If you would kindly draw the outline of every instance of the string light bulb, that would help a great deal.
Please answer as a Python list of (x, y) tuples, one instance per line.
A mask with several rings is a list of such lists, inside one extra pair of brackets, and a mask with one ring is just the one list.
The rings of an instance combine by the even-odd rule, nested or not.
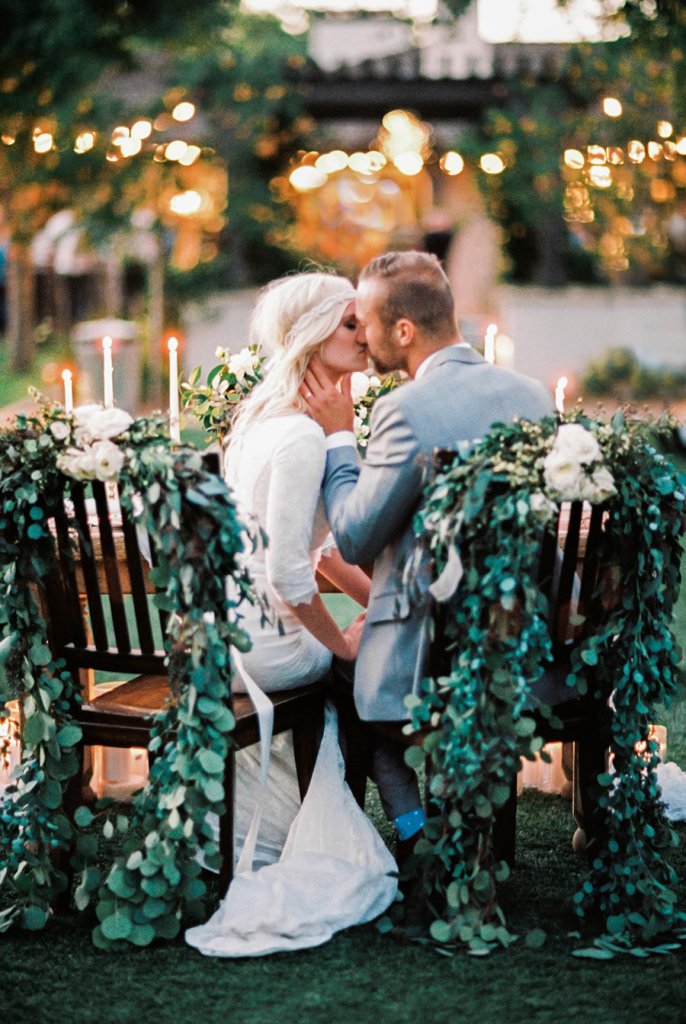
[(195, 105), (188, 101), (182, 101), (176, 105), (172, 111), (172, 117), (179, 122), (185, 122), (190, 120), (195, 114)]
[(585, 158), (582, 152), (577, 149), (570, 148), (564, 151), (564, 161), (565, 165), (573, 169), (583, 169), (585, 162)]
[(35, 136), (33, 142), (35, 153), (43, 154), (51, 151), (53, 144), (53, 137), (51, 133), (47, 132), (42, 132)]
[(464, 168), (464, 158), (456, 151), (448, 151), (440, 158), (439, 165), (443, 172), (450, 176), (455, 176), (461, 173)]
[(505, 168), (505, 164), (502, 158), (497, 153), (486, 153), (481, 156), (480, 161), (481, 169), (486, 173), (493, 175), (501, 174)]
[(621, 102), (615, 97), (605, 97), (602, 102), (603, 111), (608, 117), (617, 118), (621, 116), (623, 112), (623, 107)]
[(75, 139), (74, 150), (77, 154), (84, 154), (93, 148), (96, 140), (96, 134), (92, 131), (85, 131), (80, 133)]

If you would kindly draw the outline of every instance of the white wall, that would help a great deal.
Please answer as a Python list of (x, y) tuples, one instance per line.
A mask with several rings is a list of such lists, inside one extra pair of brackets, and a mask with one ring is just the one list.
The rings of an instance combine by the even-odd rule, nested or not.
[(524, 286), (499, 286), (494, 296), (495, 313), (492, 319), (514, 342), (514, 369), (553, 384), (561, 374), (576, 378), (589, 362), (611, 347), (625, 347), (634, 351), (641, 362), (650, 365), (686, 366), (686, 288), (674, 286), (658, 286), (647, 288), (591, 288), (572, 286), (562, 289), (547, 289)]
[[(540, 379), (552, 387), (560, 376), (578, 377), (590, 361), (599, 357), (610, 347), (630, 347), (646, 365), (686, 366), (686, 288), (662, 286), (642, 289), (569, 287), (562, 289), (547, 289), (525, 286), (500, 286), (493, 292), (493, 311), (480, 318), (473, 316), (464, 319), (465, 336), (477, 345), (487, 322), (496, 322), (500, 331), (510, 336), (514, 343), (514, 369)], [(237, 352), (248, 343), (248, 323), (258, 289), (247, 289), (218, 294), (204, 304), (187, 308), (184, 320), (185, 342), (182, 360), (184, 371), (201, 364), (205, 372), (216, 363), (215, 350), (218, 345)]]
[(205, 373), (218, 362), (214, 352), (218, 346), (237, 352), (249, 343), (248, 331), (250, 316), (259, 289), (243, 289), (216, 294), (200, 304), (187, 306), (184, 310), (183, 321), (184, 344), (182, 348), (181, 360), (184, 371), (188, 372), (198, 365), (202, 366)]

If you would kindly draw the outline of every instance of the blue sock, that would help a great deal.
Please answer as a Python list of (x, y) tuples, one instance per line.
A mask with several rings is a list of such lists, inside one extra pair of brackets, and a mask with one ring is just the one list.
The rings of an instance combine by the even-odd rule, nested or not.
[(407, 840), (417, 833), (423, 828), (425, 821), (425, 815), (422, 806), (401, 814), (393, 820), (398, 830), (398, 836), (400, 840)]

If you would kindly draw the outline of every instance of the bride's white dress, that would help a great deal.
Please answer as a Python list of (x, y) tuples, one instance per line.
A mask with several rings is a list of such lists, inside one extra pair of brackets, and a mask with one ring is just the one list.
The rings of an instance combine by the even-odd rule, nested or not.
[(397, 894), (396, 863), (373, 826), (356, 803), (343, 778), (344, 766), (338, 742), (335, 716), (329, 710), (315, 772), (303, 804), (291, 826), (281, 858), (277, 863), (236, 874), (218, 910), (206, 924), (186, 930), (186, 941), (206, 955), (229, 957), (253, 956), (320, 945), (340, 929), (372, 920), (386, 909)]
[[(230, 957), (252, 956), (319, 945), (340, 929), (372, 920), (388, 907), (397, 894), (396, 862), (346, 786), (334, 712), (327, 708), (325, 728), (313, 778), (301, 807), (290, 734), (281, 734), (271, 743), (267, 785), (261, 785), (261, 771), (266, 768), (258, 746), (239, 751), (236, 757), (236, 854), (244, 845), (235, 876), (218, 910), (206, 924), (187, 930), (186, 941), (206, 955)], [(286, 605), (309, 602), (317, 591), (315, 571), (330, 536), (320, 493), (326, 455), (324, 432), (305, 415), (273, 417), (251, 427), (230, 457), (226, 475), (243, 513), (254, 517), (268, 535), (269, 543), (250, 554), (249, 567), (257, 588), (264, 592), (276, 617), (261, 629), (259, 609), (247, 608), (243, 624), (253, 639), (253, 649), (242, 656), (233, 688), (238, 691), (257, 686), (265, 692), (316, 682), (329, 668), (332, 654), (307, 631)], [(261, 807), (248, 838), (254, 807)]]

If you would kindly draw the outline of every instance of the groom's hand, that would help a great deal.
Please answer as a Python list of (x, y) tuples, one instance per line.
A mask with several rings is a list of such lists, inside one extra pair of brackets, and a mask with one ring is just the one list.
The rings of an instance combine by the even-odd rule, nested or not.
[(310, 361), (302, 384), (299, 390), (307, 405), (311, 416), (322, 428), (327, 435), (341, 431), (354, 431), (354, 408), (351, 393), (350, 374), (344, 375), (340, 382), (340, 390), (330, 379), (319, 357), (315, 354)]

